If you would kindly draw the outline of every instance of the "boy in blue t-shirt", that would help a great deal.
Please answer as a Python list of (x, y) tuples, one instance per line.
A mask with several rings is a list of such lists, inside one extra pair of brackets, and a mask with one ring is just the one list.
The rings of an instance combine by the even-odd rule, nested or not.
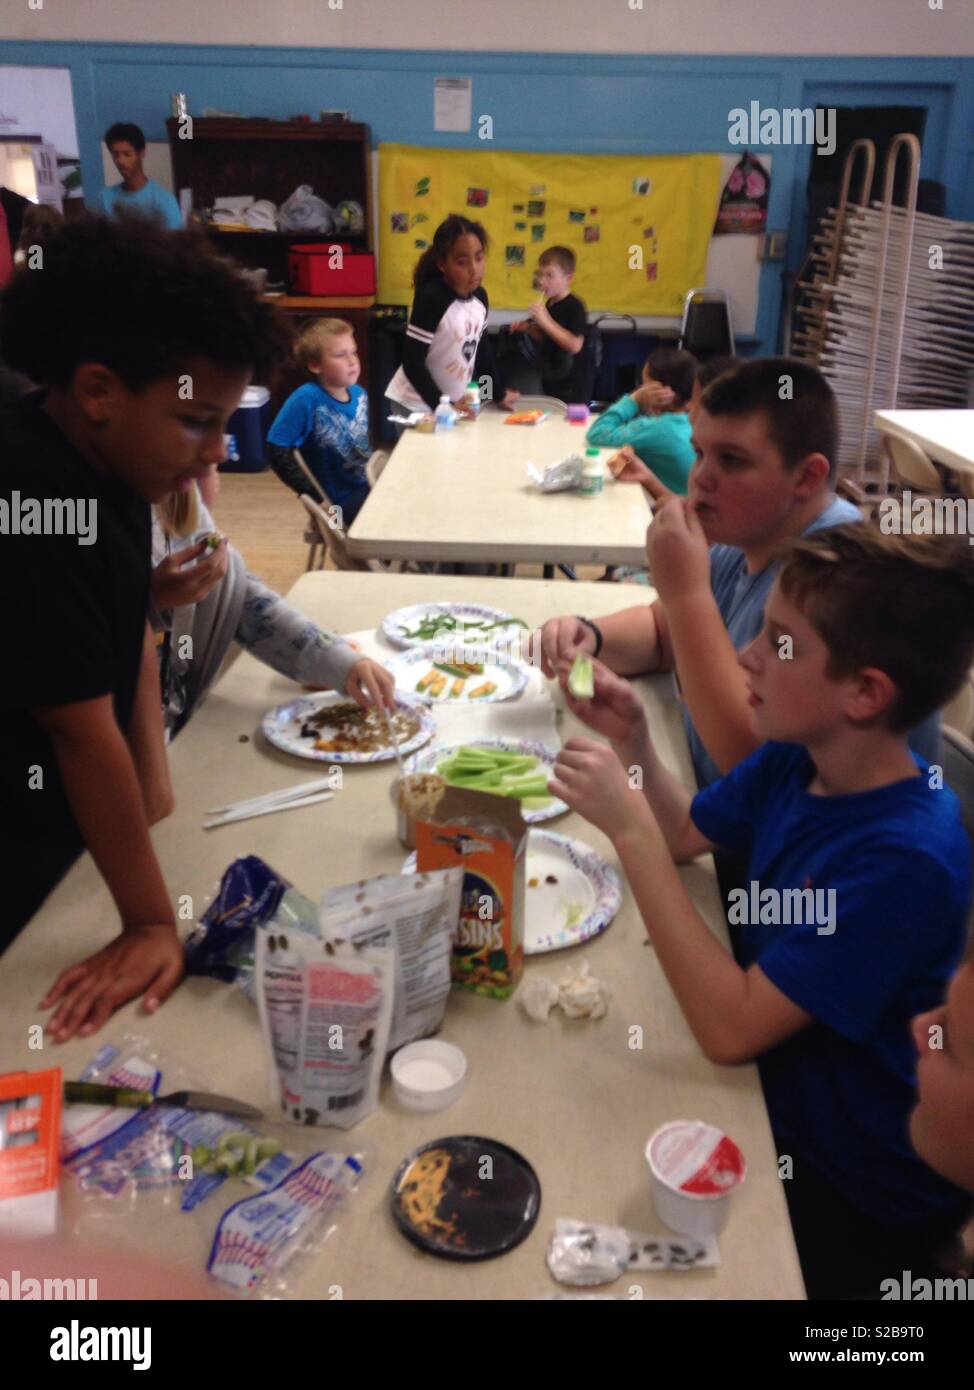
[(280, 410), (268, 434), (268, 459), (280, 478), (298, 494), (313, 493), (307, 478), (291, 453), (296, 447), (332, 505), (341, 509), (342, 529), (350, 527), (370, 491), (365, 469), (369, 456), (368, 394), (357, 383), (361, 370), (352, 326), (341, 319), (320, 319), (309, 325), (301, 334), (295, 348), (297, 358), (317, 380), (307, 382), (292, 393)]
[[(974, 656), (974, 556), (950, 537), (890, 537), (863, 523), (829, 529), (792, 543), (766, 604), (763, 631), (740, 653), (757, 737), (768, 740), (729, 774), (694, 796), (663, 767), (651, 745), (642, 703), (630, 685), (597, 663), (594, 701), (568, 703), (613, 746), (572, 738), (558, 756), (552, 790), (606, 833), (616, 847), (661, 965), (700, 1046), (711, 1061), (730, 1064), (759, 1059), (777, 1151), (794, 1165), (785, 1188), (809, 1297), (879, 1297), (881, 1280), (903, 1270), (934, 1271), (938, 1252), (963, 1222), (970, 1198), (926, 1166), (911, 1149), (907, 1124), (915, 1100), (916, 1062), (909, 1027), (912, 1016), (937, 1004), (963, 950), (971, 891), (970, 849), (952, 790), (908, 748), (905, 732), (959, 689)], [(730, 894), (728, 917), (740, 932), (739, 964), (710, 931), (686, 892), (674, 865), (719, 847), (749, 854), (748, 886)], [(634, 767), (642, 768), (643, 792), (630, 789)]]

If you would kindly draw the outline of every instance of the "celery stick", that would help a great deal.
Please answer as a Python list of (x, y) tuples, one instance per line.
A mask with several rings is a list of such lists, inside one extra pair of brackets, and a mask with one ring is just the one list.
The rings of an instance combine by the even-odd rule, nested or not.
[(521, 796), (522, 807), (526, 810), (541, 810), (546, 808), (551, 805), (554, 799), (550, 794), (545, 796), (529, 797)]
[(539, 797), (548, 795), (547, 777), (541, 776), (518, 783), (503, 783), (500, 789), (503, 795), (520, 799), (527, 797)]
[(569, 674), (567, 685), (569, 693), (575, 698), (581, 700), (591, 700), (594, 696), (594, 672), (591, 658), (579, 651), (576, 656)]

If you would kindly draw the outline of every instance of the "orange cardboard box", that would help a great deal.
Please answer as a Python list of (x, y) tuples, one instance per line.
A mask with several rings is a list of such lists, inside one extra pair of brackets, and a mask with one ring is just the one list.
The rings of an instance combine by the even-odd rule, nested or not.
[(58, 1203), (59, 1152), (61, 1124), (62, 1074), (60, 1068), (39, 1072), (22, 1072), (0, 1075), (0, 1234), (35, 1235), (50, 1233), (56, 1228)]
[(495, 998), (509, 998), (514, 992), (524, 971), (525, 868), (528, 832), (518, 800), (466, 789), (448, 787), (436, 809), (436, 822), (418, 821), (416, 825), (417, 871), (423, 872), (460, 866), (464, 869), (462, 900), (451, 965), (454, 986)]

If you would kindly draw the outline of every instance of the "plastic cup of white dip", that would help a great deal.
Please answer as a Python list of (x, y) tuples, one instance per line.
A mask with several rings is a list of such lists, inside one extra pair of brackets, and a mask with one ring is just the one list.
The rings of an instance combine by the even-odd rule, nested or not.
[(432, 1112), (446, 1108), (458, 1099), (464, 1088), (468, 1061), (463, 1052), (452, 1044), (434, 1039), (425, 1039), (408, 1044), (397, 1051), (391, 1060), (391, 1074), (397, 1099), (404, 1107), (412, 1110)]
[(678, 1234), (700, 1238), (719, 1234), (726, 1225), (730, 1214), (731, 1194), (744, 1181), (746, 1170), (745, 1158), (735, 1143), (719, 1129), (703, 1121), (681, 1121), (668, 1122), (653, 1133), (647, 1143), (645, 1155), (650, 1170), (654, 1201), (659, 1218)]

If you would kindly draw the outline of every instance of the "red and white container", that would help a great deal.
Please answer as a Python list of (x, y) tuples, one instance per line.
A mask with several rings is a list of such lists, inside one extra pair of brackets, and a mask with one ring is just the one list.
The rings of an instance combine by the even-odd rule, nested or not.
[(677, 1233), (698, 1238), (719, 1234), (728, 1222), (732, 1192), (745, 1180), (746, 1165), (743, 1155), (733, 1140), (716, 1127), (701, 1121), (679, 1121), (668, 1122), (657, 1130), (647, 1142), (645, 1154), (650, 1171), (655, 1205), (660, 1219)]

